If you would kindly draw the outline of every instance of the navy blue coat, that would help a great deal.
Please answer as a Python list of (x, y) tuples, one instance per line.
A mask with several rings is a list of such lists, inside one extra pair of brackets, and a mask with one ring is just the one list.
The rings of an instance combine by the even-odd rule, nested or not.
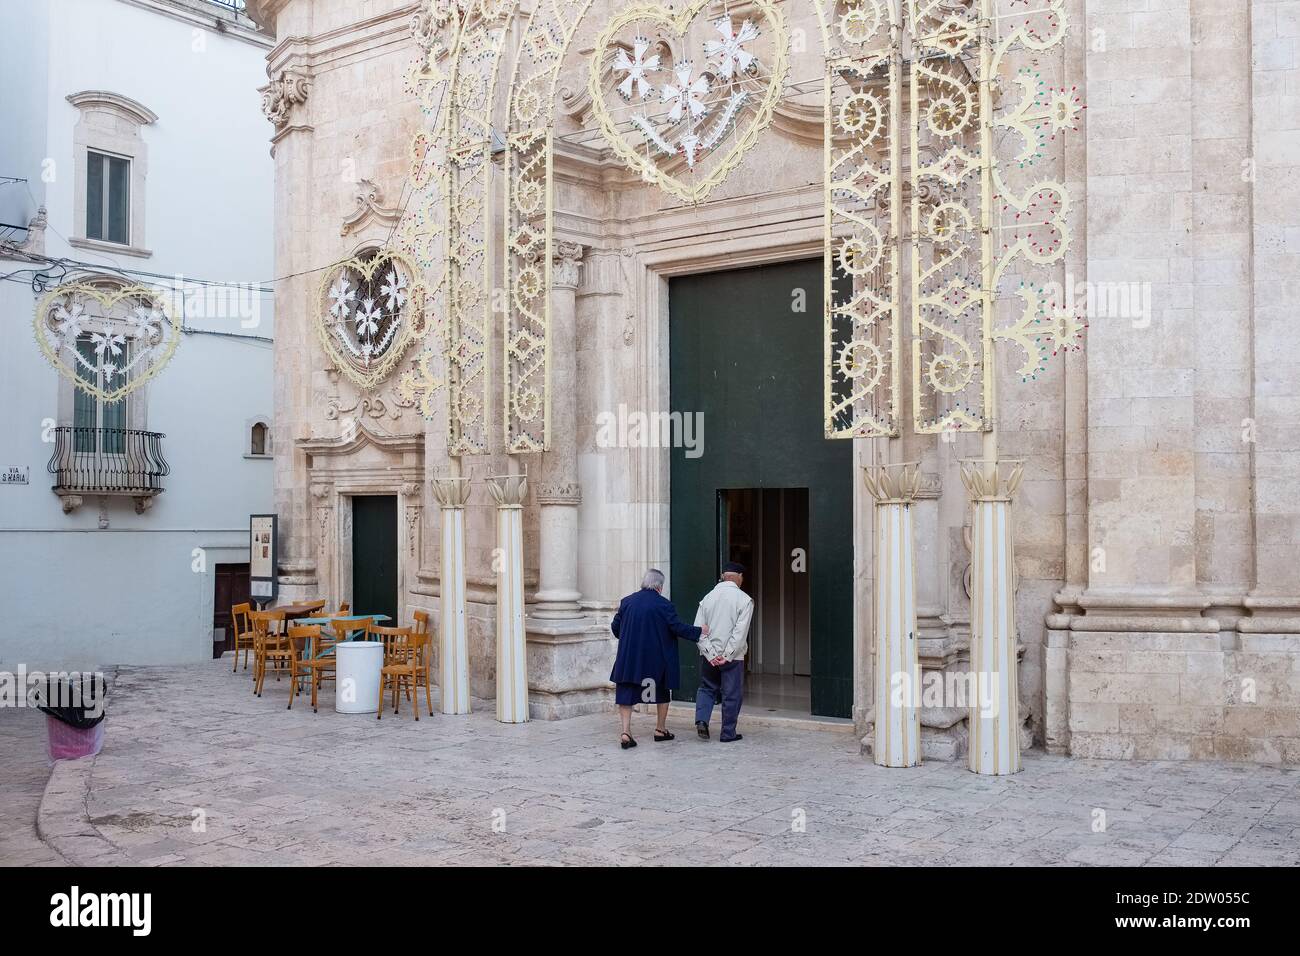
[(611, 624), (611, 630), (619, 642), (617, 655), (610, 678), (612, 682), (641, 684), (647, 678), (655, 681), (658, 687), (670, 689), (679, 687), (679, 664), (677, 638), (698, 642), (702, 629), (683, 622), (678, 616), (672, 603), (655, 590), (644, 588), (623, 598)]

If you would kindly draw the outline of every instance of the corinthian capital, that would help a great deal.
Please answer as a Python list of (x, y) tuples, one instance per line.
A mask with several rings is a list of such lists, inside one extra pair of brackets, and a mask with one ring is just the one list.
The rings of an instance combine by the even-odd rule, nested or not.
[(577, 242), (555, 242), (554, 249), (552, 280), (552, 286), (574, 289), (578, 286), (586, 247)]

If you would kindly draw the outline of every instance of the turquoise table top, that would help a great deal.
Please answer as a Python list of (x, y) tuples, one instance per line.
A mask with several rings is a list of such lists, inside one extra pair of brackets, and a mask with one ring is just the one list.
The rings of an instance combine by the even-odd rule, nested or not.
[(371, 615), (355, 615), (318, 618), (303, 618), (292, 622), (294, 626), (313, 625), (327, 626), (337, 623), (355, 622), (365, 620), (372, 620), (379, 623), (391, 620), (390, 616), (382, 614), (375, 614)]
[[(363, 615), (365, 614), (320, 618), (304, 618), (291, 622), (293, 626), (309, 626), (313, 625), (326, 626), (331, 626), (369, 620), (379, 623), (391, 620), (390, 616), (383, 614)], [(332, 646), (316, 652), (314, 642), (308, 652), (309, 657), (325, 657), (333, 650)], [(346, 626), (338, 629), (344, 631), (349, 630)]]

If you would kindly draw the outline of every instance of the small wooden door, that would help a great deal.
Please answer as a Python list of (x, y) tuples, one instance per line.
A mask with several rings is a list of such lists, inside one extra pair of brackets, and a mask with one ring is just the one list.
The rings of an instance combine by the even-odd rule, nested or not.
[(392, 495), (368, 495), (352, 497), (352, 600), (353, 612), (360, 614), (381, 613), (391, 616), (390, 626), (398, 624), (397, 499)]
[(250, 602), (249, 563), (236, 564), (216, 564), (214, 574), (214, 618), (213, 622), (214, 638), (219, 630), (224, 638), (220, 641), (213, 640), (213, 657), (218, 658), (233, 646), (233, 624), (231, 612), (233, 605)]

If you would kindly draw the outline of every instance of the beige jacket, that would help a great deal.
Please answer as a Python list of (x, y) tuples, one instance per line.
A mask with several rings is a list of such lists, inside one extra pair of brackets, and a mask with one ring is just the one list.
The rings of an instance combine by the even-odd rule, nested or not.
[(753, 610), (753, 600), (732, 581), (720, 581), (701, 602), (695, 620), (695, 626), (709, 625), (710, 633), (699, 640), (699, 651), (707, 661), (720, 656), (729, 661), (742, 659), (747, 651), (747, 638)]

